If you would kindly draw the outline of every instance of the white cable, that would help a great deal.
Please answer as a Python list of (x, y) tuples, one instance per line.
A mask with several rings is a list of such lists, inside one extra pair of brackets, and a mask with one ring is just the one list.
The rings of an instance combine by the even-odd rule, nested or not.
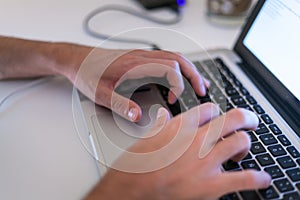
[(49, 81), (50, 78), (52, 78), (52, 76), (47, 76), (49, 77), (43, 77), (33, 81), (20, 87), (19, 87), (16, 89), (12, 91), (4, 97), (1, 99), (0, 104), (0, 110), (4, 104), (8, 99), (17, 94), (21, 92), (23, 92), (35, 87), (41, 84), (42, 83)]

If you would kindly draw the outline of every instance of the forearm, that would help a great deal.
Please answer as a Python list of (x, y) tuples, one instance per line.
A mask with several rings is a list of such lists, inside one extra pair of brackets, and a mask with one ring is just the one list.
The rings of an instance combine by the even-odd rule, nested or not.
[(152, 193), (148, 191), (151, 190), (148, 186), (149, 182), (154, 180), (150, 178), (148, 181), (143, 179), (142, 174), (134, 174), (123, 172), (118, 171), (113, 169), (109, 169), (108, 173), (104, 176), (100, 182), (93, 188), (85, 198), (85, 200), (94, 200), (98, 199), (103, 200), (112, 200), (119, 199), (128, 200), (132, 200), (145, 199), (143, 200), (152, 199), (156, 199), (151, 197)]
[(0, 36), (0, 79), (21, 78), (36, 77), (40, 76), (53, 75), (63, 75), (71, 79), (74, 75), (79, 67), (81, 63), (87, 55), (91, 50), (92, 48), (68, 43), (56, 43), (36, 41), (27, 40), (5, 37)]

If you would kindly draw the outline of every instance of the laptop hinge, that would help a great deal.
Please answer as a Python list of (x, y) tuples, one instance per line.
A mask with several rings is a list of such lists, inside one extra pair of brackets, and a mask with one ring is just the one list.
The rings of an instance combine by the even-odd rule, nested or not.
[[(300, 113), (296, 110), (289, 104), (286, 102), (279, 99), (278, 96), (274, 91), (265, 80), (261, 75), (256, 72), (245, 62), (239, 62), (241, 63), (237, 63), (240, 67), (247, 75), (256, 86), (262, 92), (272, 105), (279, 113), (291, 127), (297, 134), (300, 138), (300, 129), (299, 125)], [(296, 98), (295, 101), (297, 101)], [(297, 104), (297, 102), (294, 103)]]

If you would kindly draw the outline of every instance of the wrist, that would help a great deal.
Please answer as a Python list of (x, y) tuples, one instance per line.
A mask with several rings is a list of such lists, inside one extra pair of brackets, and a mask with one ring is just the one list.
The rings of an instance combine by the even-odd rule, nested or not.
[(49, 66), (53, 71), (56, 74), (62, 75), (69, 79), (72, 82), (74, 82), (76, 78), (76, 75), (81, 65), (84, 60), (92, 50), (92, 47), (68, 43), (52, 43), (48, 53), (52, 56), (53, 64)]
[(151, 191), (148, 191), (149, 189), (147, 181), (140, 177), (141, 174), (129, 174), (125, 172), (115, 171), (117, 170), (110, 169), (108, 172), (96, 186), (88, 195), (85, 200), (100, 199), (107, 199), (111, 200), (118, 199), (129, 200), (150, 199), (154, 199), (150, 197), (152, 195)]

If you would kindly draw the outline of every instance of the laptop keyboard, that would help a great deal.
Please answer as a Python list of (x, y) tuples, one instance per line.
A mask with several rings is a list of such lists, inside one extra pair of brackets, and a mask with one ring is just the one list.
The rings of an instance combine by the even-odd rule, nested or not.
[(230, 171), (248, 169), (264, 170), (270, 174), (272, 178), (272, 183), (270, 187), (266, 189), (254, 191), (241, 191), (223, 196), (220, 200), (230, 200), (243, 199), (247, 200), (268, 199), (280, 199), (289, 200), (300, 199), (300, 153), (291, 143), (288, 139), (256, 100), (229, 69), (226, 65), (219, 57), (214, 60), (206, 60), (199, 62), (194, 62), (200, 73), (206, 78), (211, 81), (211, 85), (205, 97), (197, 96), (188, 82), (185, 82), (185, 89), (182, 94), (178, 99), (176, 103), (171, 105), (167, 103), (168, 89), (162, 85), (158, 87), (167, 105), (173, 116), (186, 111), (195, 106), (208, 102), (212, 102), (218, 104), (222, 114), (233, 108), (245, 108), (258, 114), (260, 123), (256, 131), (247, 131), (251, 139), (252, 145), (249, 154), (241, 161), (237, 163), (230, 160), (223, 164), (223, 170)]

